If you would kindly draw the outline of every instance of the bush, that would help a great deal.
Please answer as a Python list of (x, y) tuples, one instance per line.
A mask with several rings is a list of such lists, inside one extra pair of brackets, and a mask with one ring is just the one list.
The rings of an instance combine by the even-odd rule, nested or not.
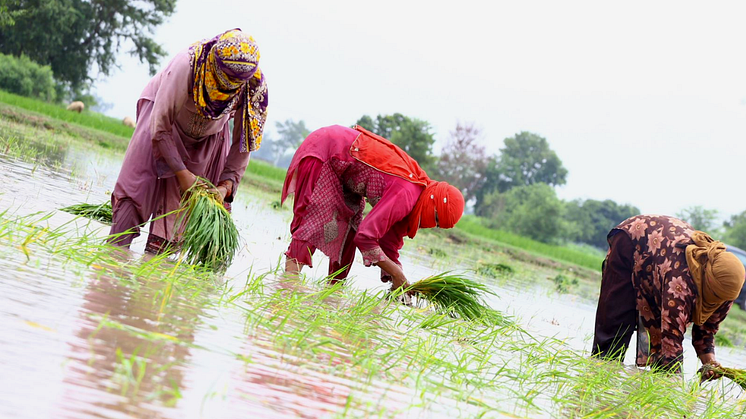
[(503, 193), (493, 192), (484, 197), (483, 214), (488, 220), (489, 227), (503, 230), (546, 243), (552, 243), (558, 240), (563, 231), (563, 205), (552, 187), (542, 182), (530, 185), (515, 187)]
[(0, 54), (0, 89), (23, 96), (35, 98), (47, 101), (54, 101), (56, 94), (52, 70), (49, 66), (42, 66), (32, 61), (27, 56), (16, 57)]

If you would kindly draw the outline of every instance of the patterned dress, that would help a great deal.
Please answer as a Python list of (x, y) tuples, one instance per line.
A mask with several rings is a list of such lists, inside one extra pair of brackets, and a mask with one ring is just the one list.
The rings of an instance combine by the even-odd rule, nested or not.
[[(353, 158), (348, 150), (360, 132), (345, 127), (333, 126), (317, 130), (306, 139), (297, 151), (290, 166), (283, 190), (283, 200), (290, 194), (295, 194), (294, 207), (294, 217), (291, 223), (292, 240), (285, 255), (305, 265), (312, 266), (311, 255), (317, 248), (330, 258), (329, 274), (347, 267), (336, 279), (346, 278), (356, 248), (361, 251), (366, 267), (387, 259), (399, 264), (399, 251), (403, 245), (403, 239), (407, 234), (408, 217), (415, 205), (424, 187), (375, 169)], [(372, 206), (372, 210), (363, 218), (366, 202)], [(389, 279), (382, 271), (382, 280)]]
[[(628, 235), (634, 247), (632, 274), (632, 282), (636, 293), (637, 309), (650, 338), (650, 359), (642, 359), (643, 363), (670, 366), (674, 369), (683, 359), (683, 340), (688, 324), (692, 323), (693, 313), (698, 292), (689, 271), (685, 254), (686, 245), (691, 244), (690, 237), (694, 230), (689, 224), (673, 217), (654, 215), (642, 215), (628, 218), (609, 233), (610, 237), (617, 233), (624, 233)], [(702, 326), (694, 325), (692, 330), (693, 336), (692, 342), (698, 356), (708, 353), (714, 353), (714, 335), (718, 330), (720, 322), (725, 318), (733, 302), (725, 301)], [(638, 353), (638, 361), (643, 356)]]

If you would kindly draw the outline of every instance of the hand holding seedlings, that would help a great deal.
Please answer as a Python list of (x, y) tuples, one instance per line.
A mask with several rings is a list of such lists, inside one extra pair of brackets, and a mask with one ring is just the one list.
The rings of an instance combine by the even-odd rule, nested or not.
[[(231, 262), (239, 246), (239, 238), (238, 231), (231, 216), (222, 203), (222, 195), (205, 179), (200, 179), (183, 195), (181, 212), (177, 218), (176, 225), (185, 227), (182, 237), (182, 254), (186, 262), (195, 265), (202, 265), (213, 270), (220, 270), (226, 268)], [(203, 183), (208, 187), (202, 187)]]
[(190, 171), (185, 169), (175, 173), (182, 195), (194, 186), (202, 188), (208, 188), (208, 184), (196, 176)]
[(700, 359), (703, 365), (698, 371), (701, 376), (701, 381), (706, 381), (718, 379), (722, 377), (723, 375), (722, 367), (719, 362), (715, 359), (715, 355), (712, 353), (707, 353), (700, 356)]
[(377, 266), (390, 275), (392, 279), (392, 283), (391, 290), (393, 291), (398, 289), (402, 287), (407, 288), (411, 285), (408, 282), (401, 267), (390, 259), (386, 259), (377, 263)]

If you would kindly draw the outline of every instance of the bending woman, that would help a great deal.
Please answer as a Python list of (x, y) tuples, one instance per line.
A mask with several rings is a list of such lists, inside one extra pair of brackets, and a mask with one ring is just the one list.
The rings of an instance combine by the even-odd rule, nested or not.
[[(259, 51), (254, 39), (235, 28), (206, 41), (198, 42), (176, 55), (146, 86), (137, 104), (137, 125), (125, 155), (125, 159), (112, 195), (113, 221), (109, 242), (128, 248), (133, 239), (139, 235), (139, 227), (152, 217), (157, 218), (178, 208), (182, 193), (194, 184), (198, 175), (215, 184), (228, 209), (249, 161), (250, 152), (258, 149), (261, 143), (268, 99), (265, 79), (258, 66)], [(146, 249), (155, 253), (178, 240), (178, 232), (174, 230), (175, 214), (152, 221)], [(233, 141), (229, 135), (229, 120), (234, 117)]]
[[(464, 198), (458, 189), (446, 183), (431, 180), (413, 159), (389, 141), (358, 126), (353, 129), (336, 125), (314, 131), (303, 142), (292, 159), (283, 187), (282, 202), (291, 194), (295, 194), (293, 219), (291, 225), (292, 240), (286, 253), (286, 273), (298, 274), (304, 265), (312, 266), (312, 255), (317, 248), (330, 258), (329, 274), (342, 270), (335, 279), (347, 278), (356, 248), (361, 250), (365, 266), (376, 265), (382, 269), (382, 282), (392, 281), (392, 289), (408, 285), (399, 260), (399, 251), (402, 247), (404, 236), (415, 237), (418, 228), (452, 228), (460, 218), (464, 209)], [(366, 201), (374, 208), (363, 220), (363, 211)]]
[(744, 266), (735, 255), (726, 251), (723, 244), (701, 231), (694, 231), (690, 225), (673, 217), (654, 215), (639, 215), (625, 220), (608, 234), (609, 250), (603, 266), (601, 290), (597, 310), (592, 355), (610, 359), (623, 359), (639, 315), (649, 336), (649, 358), (643, 348), (638, 348), (637, 365), (642, 366), (649, 365), (657, 369), (679, 372), (683, 359), (683, 340), (688, 324), (694, 323), (692, 343), (702, 364), (717, 364), (715, 356), (714, 337), (740, 291), (746, 274)]

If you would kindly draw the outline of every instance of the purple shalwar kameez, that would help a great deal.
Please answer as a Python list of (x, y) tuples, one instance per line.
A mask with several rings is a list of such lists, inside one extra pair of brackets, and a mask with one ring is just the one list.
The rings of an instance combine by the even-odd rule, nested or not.
[(132, 240), (139, 235), (139, 226), (152, 218), (156, 220), (151, 223), (149, 239), (173, 242), (179, 237), (174, 228), (175, 214), (157, 218), (179, 208), (181, 193), (174, 172), (185, 168), (197, 176), (203, 177), (215, 184), (229, 179), (233, 184), (225, 202), (232, 202), (235, 192), (249, 161), (250, 152), (241, 150), (239, 138), (243, 111), (234, 108), (236, 119), (232, 142), (229, 136), (229, 113), (217, 119), (206, 118), (197, 111), (192, 96), (192, 75), (189, 50), (184, 50), (175, 56), (165, 68), (152, 78), (143, 91), (137, 103), (137, 126), (126, 152), (124, 162), (115, 186), (112, 199), (114, 217), (111, 234), (116, 235), (131, 229), (132, 233), (111, 237), (111, 241), (123, 246), (129, 246)]

